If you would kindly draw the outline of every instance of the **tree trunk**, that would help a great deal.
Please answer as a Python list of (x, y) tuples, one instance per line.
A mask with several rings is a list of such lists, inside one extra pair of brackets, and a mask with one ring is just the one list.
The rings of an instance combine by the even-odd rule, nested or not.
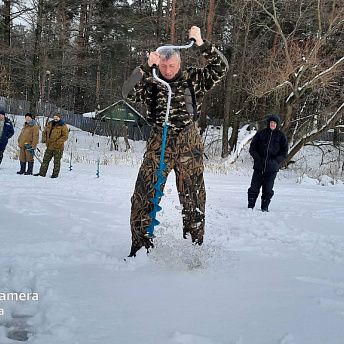
[(74, 109), (76, 113), (83, 113), (85, 109), (85, 94), (86, 96), (85, 88), (83, 84), (84, 80), (84, 66), (86, 55), (87, 46), (86, 37), (87, 7), (87, 0), (83, 0), (81, 4), (80, 17), (79, 27), (78, 48), (77, 57), (78, 63), (77, 72), (76, 70), (77, 82), (75, 96)]
[(171, 21), (170, 39), (170, 40), (173, 45), (175, 42), (175, 34), (176, 16), (176, 1), (178, 0), (172, 0), (172, 4)]
[(334, 128), (333, 137), (333, 143), (334, 147), (338, 147), (340, 143), (340, 132), (339, 128)]
[(39, 99), (39, 81), (41, 53), (41, 46), (42, 28), (42, 24), (43, 0), (39, 0), (37, 10), (37, 19), (35, 33), (34, 50), (33, 54), (32, 67), (31, 92), (30, 93), (30, 113), (36, 116), (37, 108), (37, 103)]
[(4, 1), (4, 44), (8, 47), (12, 46), (11, 45), (11, 1)]
[(212, 30), (213, 26), (214, 16), (215, 0), (209, 0), (209, 10), (207, 20), (207, 27), (206, 38), (207, 40), (211, 40)]
[[(240, 121), (240, 111), (243, 105), (243, 94), (242, 96), (243, 88), (243, 81), (247, 49), (248, 45), (248, 39), (250, 31), (251, 25), (251, 11), (248, 17), (248, 21), (245, 27), (245, 34), (244, 43), (241, 55), (240, 66), (238, 70), (238, 74), (236, 86), (235, 99), (232, 103), (236, 102), (235, 103), (236, 109), (232, 114), (232, 133), (231, 137), (229, 141), (229, 149), (231, 154), (235, 150), (237, 146), (238, 136)], [(239, 40), (240, 42), (240, 34), (238, 34)]]
[(100, 87), (101, 65), (101, 50), (99, 50), (98, 53), (98, 59), (97, 74), (96, 91), (96, 98), (97, 106), (100, 107)]
[(124, 141), (126, 146), (126, 150), (124, 151), (128, 151), (131, 147), (129, 141), (128, 131), (128, 127), (123, 123), (122, 129), (123, 127), (123, 133)]
[(231, 154), (234, 150), (235, 151), (237, 145), (239, 128), (239, 119), (236, 113), (233, 113), (232, 127), (232, 132), (231, 136), (229, 140), (229, 151)]
[[(231, 123), (232, 113), (234, 110), (233, 106), (234, 82), (233, 75), (236, 62), (237, 50), (238, 49), (234, 48), (229, 65), (229, 70), (227, 75), (226, 82), (224, 101), (224, 119), (223, 126), (222, 149), (222, 155), (221, 153), (222, 158), (227, 158), (229, 155), (229, 149), (228, 130)], [(233, 38), (233, 47), (237, 47), (237, 42), (239, 38), (239, 29), (235, 27), (233, 29), (234, 40)]]
[(55, 87), (54, 88), (56, 93), (54, 94), (55, 102), (60, 106), (64, 104), (63, 97), (63, 91), (62, 93), (63, 85), (63, 67), (64, 53), (66, 37), (66, 27), (67, 25), (66, 20), (65, 1), (61, 0), (58, 3), (57, 19), (58, 29), (59, 34), (58, 37), (58, 41), (57, 50), (55, 56), (56, 60), (54, 76), (54, 83)]
[(169, 31), (169, 23), (170, 17), (169, 19), (170, 13), (170, 0), (167, 0), (166, 9), (166, 24), (165, 28), (166, 38), (167, 38)]
[(158, 42), (160, 42), (161, 41), (162, 25), (163, 16), (162, 11), (162, 0), (158, 0), (157, 13), (157, 29), (156, 34)]

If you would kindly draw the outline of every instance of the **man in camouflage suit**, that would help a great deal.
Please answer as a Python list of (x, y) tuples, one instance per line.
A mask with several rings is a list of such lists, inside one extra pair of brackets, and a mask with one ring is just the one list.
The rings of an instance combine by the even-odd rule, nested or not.
[[(165, 179), (173, 168), (176, 176), (176, 183), (180, 202), (183, 208), (183, 237), (186, 238), (187, 234), (191, 234), (192, 242), (201, 246), (203, 242), (205, 219), (205, 207), (206, 195), (203, 177), (203, 145), (197, 128), (195, 114), (199, 113), (203, 96), (224, 77), (228, 69), (228, 63), (225, 57), (209, 42), (203, 41), (199, 27), (193, 26), (189, 31), (189, 37), (195, 39), (196, 43), (207, 62), (206, 68), (188, 68), (182, 71), (179, 51), (169, 48), (150, 53), (147, 63), (136, 68), (130, 78), (124, 83), (122, 91), (124, 97), (132, 101), (145, 103), (147, 107), (146, 119), (148, 123), (152, 125), (152, 129), (143, 162), (139, 170), (134, 192), (132, 198), (131, 219), (132, 245), (129, 257), (135, 256), (137, 251), (144, 246), (148, 250), (154, 246), (151, 238), (146, 237), (147, 229), (151, 223), (151, 219), (148, 214), (153, 210), (153, 204), (150, 200), (156, 195), (153, 186), (157, 181), (157, 176), (154, 172), (159, 170), (163, 131), (168, 95), (167, 87), (155, 80), (151, 71), (153, 64), (159, 66), (158, 77), (169, 83), (172, 90), (172, 96), (169, 117), (170, 125), (168, 129), (164, 162), (168, 167), (163, 173)], [(192, 100), (192, 92), (197, 100), (197, 105)]]

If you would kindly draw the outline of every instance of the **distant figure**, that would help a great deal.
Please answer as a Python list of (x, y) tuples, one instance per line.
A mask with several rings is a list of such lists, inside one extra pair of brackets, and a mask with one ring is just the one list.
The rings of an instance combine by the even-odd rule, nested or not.
[(54, 165), (53, 172), (50, 178), (57, 178), (59, 174), (61, 165), (61, 160), (63, 155), (64, 147), (64, 143), (68, 138), (68, 130), (67, 126), (61, 119), (59, 113), (54, 113), (53, 120), (49, 122), (43, 132), (42, 142), (46, 143), (47, 148), (44, 154), (43, 161), (41, 165), (39, 173), (33, 175), (37, 176), (41, 176), (45, 178), (51, 159), (54, 158)]
[[(37, 123), (33, 118), (33, 115), (30, 113), (26, 113), (25, 118), (25, 122), (21, 132), (18, 138), (18, 143), (20, 150), (19, 161), (20, 159), (20, 169), (16, 174), (25, 175), (33, 175), (34, 158), (33, 154), (24, 146), (27, 144), (34, 150), (36, 149), (39, 139), (39, 127)], [(28, 167), (26, 171), (26, 163), (28, 163)]]
[(248, 208), (254, 208), (261, 186), (262, 188), (262, 195), (261, 210), (264, 212), (268, 212), (268, 208), (271, 200), (274, 194), (273, 188), (275, 179), (279, 170), (279, 166), (282, 161), (284, 161), (288, 153), (288, 142), (284, 133), (279, 129), (280, 119), (278, 115), (274, 114), (267, 117), (267, 127), (258, 131), (253, 138), (250, 147), (249, 152), (254, 159), (253, 174), (250, 187), (248, 190)]
[(0, 165), (1, 163), (3, 158), (3, 154), (5, 150), (9, 138), (11, 138), (14, 134), (14, 130), (13, 126), (11, 122), (5, 115), (5, 111), (1, 110), (0, 113)]

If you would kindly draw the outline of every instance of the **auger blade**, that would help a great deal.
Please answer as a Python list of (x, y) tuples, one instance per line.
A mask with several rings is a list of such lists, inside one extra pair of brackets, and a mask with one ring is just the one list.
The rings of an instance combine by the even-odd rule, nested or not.
[(158, 174), (158, 179), (156, 185), (159, 184), (161, 185), (162, 184), (166, 182), (166, 178), (161, 175)]
[(161, 187), (161, 184), (157, 183), (153, 185), (153, 188), (160, 191)]
[(152, 212), (148, 214), (151, 218), (154, 218), (154, 211), (155, 213), (155, 214), (163, 209), (162, 208), (162, 207), (156, 204), (154, 204), (154, 208)]
[(154, 186), (153, 186), (156, 190), (156, 194), (154, 200), (161, 198), (164, 194), (160, 189)]
[[(149, 228), (153, 227), (153, 228), (161, 223), (157, 220), (158, 219), (152, 218), (152, 222), (150, 227), (147, 228)], [(150, 217), (152, 213), (150, 213), (149, 215)]]

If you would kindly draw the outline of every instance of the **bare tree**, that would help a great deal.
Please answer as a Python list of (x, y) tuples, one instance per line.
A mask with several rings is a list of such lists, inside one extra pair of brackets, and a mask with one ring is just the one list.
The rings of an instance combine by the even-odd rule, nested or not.
[[(310, 1), (306, 4), (300, 0), (294, 3), (299, 7), (294, 9), (295, 15), (292, 28), (289, 32), (283, 27), (282, 18), (279, 13), (277, 0), (262, 1), (253, 0), (273, 22), (278, 38), (275, 37), (272, 53), (266, 55), (259, 72), (257, 80), (252, 80), (251, 96), (255, 98), (265, 97), (273, 94), (286, 99), (281, 114), (284, 120), (282, 129), (287, 132), (291, 145), (290, 151), (287, 158), (286, 163), (308, 142), (314, 140), (324, 132), (333, 127), (343, 113), (343, 105), (341, 101), (334, 101), (333, 85), (337, 83), (336, 79), (344, 63), (344, 57), (335, 53), (329, 58), (329, 51), (334, 52), (334, 48), (330, 43), (334, 36), (339, 35), (342, 30), (344, 22), (344, 8), (338, 4), (336, 0), (324, 2), (320, 0)], [(315, 93), (321, 94), (321, 102), (324, 103), (324, 97), (332, 98), (331, 104), (321, 107)], [(313, 102), (317, 102), (317, 110), (321, 109), (323, 113), (315, 112), (311, 114), (307, 110)]]

